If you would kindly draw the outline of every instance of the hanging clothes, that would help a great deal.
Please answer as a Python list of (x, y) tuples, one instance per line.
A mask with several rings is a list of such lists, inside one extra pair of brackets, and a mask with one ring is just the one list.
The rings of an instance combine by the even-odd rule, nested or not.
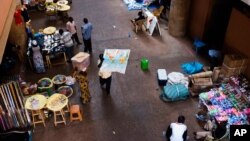
[(22, 21), (21, 10), (16, 10), (14, 14), (15, 22), (17, 25), (22, 24)]

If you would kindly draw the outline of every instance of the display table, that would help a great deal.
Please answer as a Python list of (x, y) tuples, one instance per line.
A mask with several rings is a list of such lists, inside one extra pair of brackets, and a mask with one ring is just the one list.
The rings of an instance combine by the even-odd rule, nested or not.
[(66, 12), (70, 10), (71, 7), (69, 5), (63, 4), (61, 4), (57, 6), (57, 10), (62, 12)]
[(67, 5), (68, 3), (68, 1), (66, 0), (59, 0), (57, 3), (57, 5)]
[[(43, 95), (38, 94), (34, 95), (28, 98), (27, 99), (25, 103), (25, 108), (29, 110), (31, 110), (32, 120), (33, 125), (35, 128), (36, 124), (43, 123), (44, 127), (46, 126), (45, 124), (45, 120), (44, 113), (42, 109), (45, 107), (47, 100), (45, 96)], [(35, 117), (39, 117), (39, 120), (35, 120), (38, 119)]]
[(79, 53), (75, 55), (75, 56), (71, 58), (74, 69), (76, 66), (78, 69), (79, 70), (83, 70), (87, 68), (89, 66), (90, 62), (89, 57), (90, 55), (88, 53), (80, 52)]
[(208, 109), (208, 113), (210, 116), (215, 118), (218, 122), (227, 121), (229, 125), (240, 125), (249, 124), (247, 114), (246, 116), (245, 109), (249, 108), (247, 103), (243, 103), (239, 98), (236, 98), (234, 94), (227, 94), (224, 88), (222, 87), (219, 88), (213, 89), (211, 91), (203, 93), (202, 92), (199, 96), (200, 103), (204, 104), (207, 108)]
[[(64, 115), (65, 115), (63, 109), (64, 107), (68, 105), (68, 98), (66, 96), (61, 94), (56, 93), (54, 94), (50, 97), (49, 98), (47, 102), (47, 108), (52, 111), (53, 111), (54, 115), (54, 123), (56, 127), (58, 123), (64, 123), (66, 126), (66, 121)], [(58, 121), (57, 116), (61, 116), (62, 120), (59, 120)]]
[(63, 20), (68, 18), (68, 11), (70, 10), (70, 6), (65, 4), (59, 4), (61, 5), (57, 5), (57, 9), (59, 16), (60, 16), (64, 19)]
[(55, 112), (56, 111), (61, 111), (68, 103), (68, 98), (64, 95), (56, 93), (54, 94), (48, 98), (47, 103), (47, 105), (46, 105), (48, 109)]
[(39, 110), (43, 108), (44, 108), (44, 107), (46, 104), (47, 100), (45, 96), (44, 95), (36, 94), (35, 95), (28, 97), (25, 103), (25, 108), (29, 110)]
[(43, 33), (47, 35), (54, 34), (56, 30), (56, 27), (51, 26), (46, 28), (43, 30)]

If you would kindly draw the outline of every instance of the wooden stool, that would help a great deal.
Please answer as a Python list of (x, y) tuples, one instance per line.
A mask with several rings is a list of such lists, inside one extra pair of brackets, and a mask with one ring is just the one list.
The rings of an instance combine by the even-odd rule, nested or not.
[[(34, 129), (36, 124), (43, 123), (44, 127), (46, 127), (45, 122), (44, 115), (41, 110), (34, 110), (30, 111), (32, 112), (32, 120), (34, 127)], [(35, 120), (38, 119), (40, 120)]]
[[(54, 111), (54, 123), (56, 127), (58, 123), (64, 123), (66, 126), (66, 120), (65, 119), (63, 110), (59, 110), (61, 111)], [(62, 120), (58, 120), (57, 117), (57, 116), (61, 116), (62, 118)]]
[[(72, 122), (74, 120), (78, 120), (82, 121), (83, 117), (82, 119), (82, 115), (80, 110), (80, 106), (78, 105), (71, 105), (70, 110), (70, 121)], [(76, 116), (74, 118), (74, 115), (78, 115)]]

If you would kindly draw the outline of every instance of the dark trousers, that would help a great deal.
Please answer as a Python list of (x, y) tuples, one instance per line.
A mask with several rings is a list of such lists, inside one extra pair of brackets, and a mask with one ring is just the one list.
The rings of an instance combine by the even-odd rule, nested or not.
[(77, 33), (73, 34), (72, 35), (72, 40), (77, 42), (77, 44), (81, 44), (80, 43)]
[(73, 46), (69, 47), (65, 47), (66, 53), (68, 60), (69, 61), (71, 61), (71, 59), (73, 56)]
[(92, 47), (91, 38), (87, 40), (83, 39), (85, 48), (84, 47), (84, 52), (87, 52), (92, 53)]
[(111, 84), (112, 76), (108, 77), (110, 78), (104, 79), (101, 77), (99, 77), (101, 87), (102, 86), (105, 84), (106, 84), (106, 90), (107, 94), (110, 94), (110, 90)]

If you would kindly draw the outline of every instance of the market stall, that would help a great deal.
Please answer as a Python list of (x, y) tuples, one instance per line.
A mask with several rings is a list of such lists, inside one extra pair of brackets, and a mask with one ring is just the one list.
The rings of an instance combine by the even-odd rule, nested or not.
[[(240, 75), (241, 76), (234, 76), (230, 77), (229, 82), (225, 83), (223, 83), (220, 87), (211, 89), (210, 91), (206, 92), (204, 92), (199, 95), (200, 105), (202, 108), (202, 105), (206, 107), (208, 112), (207, 113), (210, 118), (216, 120), (217, 123), (227, 122), (227, 127), (229, 131), (229, 125), (248, 125), (250, 122), (250, 88), (249, 84), (250, 84), (247, 80), (247, 79)], [(198, 114), (197, 118), (200, 119), (204, 117), (199, 115)]]
[[(48, 68), (52, 67), (52, 65), (65, 64), (67, 59), (66, 58), (65, 50), (63, 42), (60, 40), (60, 36), (58, 32), (55, 27), (49, 26), (51, 27), (48, 27), (35, 34), (34, 33), (34, 38), (38, 43), (38, 44), (41, 48), (41, 54), (42, 54)], [(32, 57), (32, 40), (30, 39), (28, 43), (28, 47), (27, 54), (31, 68), (33, 68)], [(56, 57), (60, 56), (63, 55), (63, 61), (58, 62), (54, 63), (51, 62), (51, 59), (58, 58)]]
[(0, 133), (7, 133), (13, 131), (24, 131), (26, 132), (30, 130), (31, 128), (31, 122), (27, 109), (25, 109), (23, 101), (23, 96), (18, 82), (14, 81), (7, 83), (0, 86)]

